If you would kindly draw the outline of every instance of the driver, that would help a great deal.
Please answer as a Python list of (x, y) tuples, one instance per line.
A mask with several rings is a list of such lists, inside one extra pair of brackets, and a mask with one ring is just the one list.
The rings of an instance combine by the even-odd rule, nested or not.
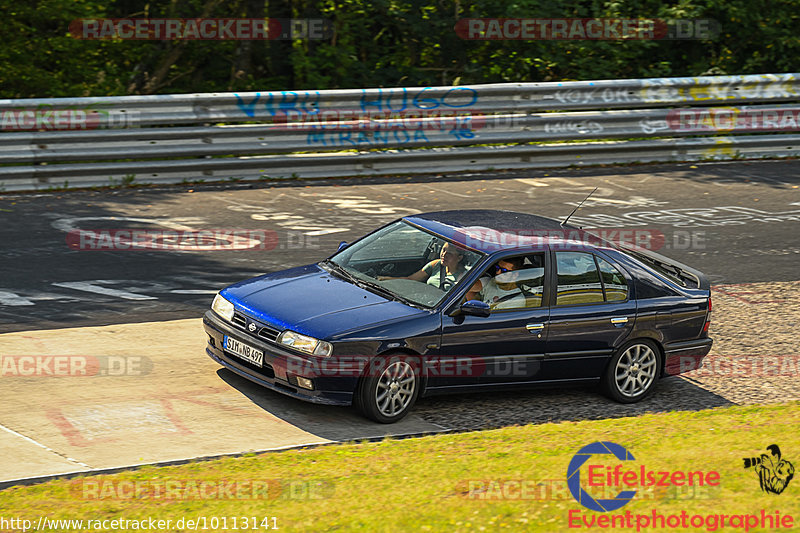
[(515, 284), (510, 287), (498, 284), (494, 276), (506, 272), (518, 270), (522, 268), (524, 261), (524, 257), (514, 257), (512, 258), (499, 260), (495, 265), (493, 275), (486, 275), (477, 280), (466, 294), (466, 301), (473, 300), (480, 300), (486, 302), (493, 308), (504, 307), (504, 304), (512, 306), (510, 301), (518, 296), (522, 296), (522, 292)]
[(445, 291), (449, 290), (467, 271), (464, 265), (464, 255), (457, 247), (445, 242), (440, 250), (440, 258), (432, 261), (425, 265), (422, 269), (415, 273), (405, 277), (399, 277), (379, 276), (378, 280), (397, 279), (409, 279), (426, 283)]

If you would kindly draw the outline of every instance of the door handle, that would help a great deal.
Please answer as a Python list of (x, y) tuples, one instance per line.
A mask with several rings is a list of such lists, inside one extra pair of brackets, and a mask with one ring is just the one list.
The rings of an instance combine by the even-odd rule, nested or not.
[(628, 321), (628, 317), (613, 317), (615, 318), (611, 318), (611, 323), (618, 327), (623, 325), (627, 323)]
[(541, 335), (543, 328), (544, 330), (544, 324), (540, 323), (536, 323), (534, 324), (527, 324), (526, 327), (527, 330), (532, 333), (537, 333), (537, 337), (541, 339)]

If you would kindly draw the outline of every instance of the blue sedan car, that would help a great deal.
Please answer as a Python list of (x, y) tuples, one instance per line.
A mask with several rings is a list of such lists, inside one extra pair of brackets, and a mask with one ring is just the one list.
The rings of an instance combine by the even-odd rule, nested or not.
[(204, 318), (208, 355), (226, 368), (265, 387), (313, 403), (356, 406), (366, 417), (382, 423), (393, 423), (408, 414), (418, 397), (446, 393), (560, 385), (599, 384), (609, 397), (627, 404), (648, 397), (660, 377), (696, 368), (713, 344), (708, 335), (711, 306), (709, 281), (702, 273), (646, 249), (610, 243), (578, 228), (535, 215), (493, 210), (463, 210), (419, 214), (398, 219), (351, 244), (341, 243), (338, 252), (321, 262), (248, 279), (221, 290)]

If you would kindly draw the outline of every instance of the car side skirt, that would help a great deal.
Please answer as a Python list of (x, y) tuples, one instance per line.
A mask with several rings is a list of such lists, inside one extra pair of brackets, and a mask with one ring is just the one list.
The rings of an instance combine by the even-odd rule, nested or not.
[(464, 393), (469, 392), (512, 390), (557, 388), (563, 386), (576, 387), (584, 385), (596, 385), (600, 380), (599, 376), (598, 378), (587, 378), (532, 381), (483, 384), (454, 385), (443, 387), (429, 387), (425, 389), (422, 395), (424, 397), (439, 395)]

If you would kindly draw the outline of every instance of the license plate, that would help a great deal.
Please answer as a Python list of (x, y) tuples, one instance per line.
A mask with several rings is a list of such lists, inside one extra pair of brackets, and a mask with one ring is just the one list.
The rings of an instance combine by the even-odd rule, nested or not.
[(226, 335), (224, 337), (224, 349), (229, 352), (239, 357), (259, 366), (263, 366), (263, 352), (253, 347), (247, 345)]

